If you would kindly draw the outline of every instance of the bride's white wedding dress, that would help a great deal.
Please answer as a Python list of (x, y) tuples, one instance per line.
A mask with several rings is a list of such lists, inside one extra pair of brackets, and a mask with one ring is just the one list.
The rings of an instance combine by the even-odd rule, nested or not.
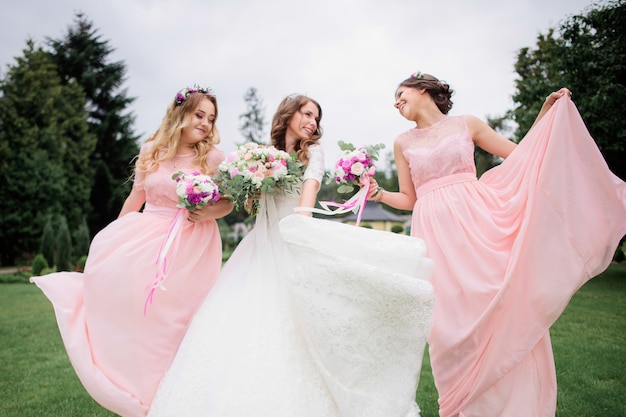
[[(292, 214), (299, 201), (298, 194), (278, 194), (262, 197), (254, 229), (244, 238), (224, 267), (214, 287), (192, 321), (171, 367), (162, 381), (149, 413), (150, 417), (242, 417), (255, 416), (288, 417), (419, 417), (415, 395), (434, 302), (431, 284), (432, 261), (424, 257), (425, 245), (421, 239)], [(323, 155), (317, 146), (310, 149), (310, 162), (304, 177), (320, 179), (323, 173)]]

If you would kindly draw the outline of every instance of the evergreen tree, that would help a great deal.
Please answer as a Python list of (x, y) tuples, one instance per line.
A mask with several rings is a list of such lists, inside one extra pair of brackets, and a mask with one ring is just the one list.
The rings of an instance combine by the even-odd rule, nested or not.
[(44, 226), (41, 239), (40, 249), (39, 251), (46, 260), (48, 265), (54, 265), (54, 256), (56, 241), (54, 230), (52, 223), (52, 216), (48, 216), (48, 217)]
[(245, 113), (241, 114), (239, 117), (242, 122), (239, 129), (244, 138), (244, 142), (252, 142), (261, 144), (266, 143), (270, 143), (268, 139), (264, 137), (265, 119), (265, 109), (262, 101), (258, 96), (258, 92), (256, 88), (250, 87), (243, 98), (247, 105), (247, 109)]
[[(245, 141), (238, 143), (240, 144), (248, 142), (252, 142), (261, 144), (265, 144), (269, 143), (269, 139), (264, 138), (264, 129), (265, 123), (264, 114), (265, 110), (261, 100), (258, 96), (257, 88), (251, 87), (247, 91), (244, 97), (247, 107), (247, 111), (239, 116), (242, 121), (239, 129)], [(225, 222), (230, 225), (237, 223), (251, 221), (250, 216), (244, 210), (239, 211), (234, 211), (228, 214), (225, 218)]]
[(89, 132), (97, 138), (96, 150), (91, 156), (91, 166), (99, 168), (98, 178), (110, 178), (111, 182), (104, 187), (93, 187), (91, 196), (92, 210), (88, 219), (90, 229), (94, 234), (116, 218), (132, 184), (127, 181), (131, 173), (132, 166), (130, 162), (138, 152), (137, 136), (132, 131), (134, 116), (126, 110), (135, 99), (127, 96), (127, 91), (122, 87), (125, 81), (125, 66), (123, 62), (110, 62), (110, 55), (114, 50), (106, 40), (102, 40), (92, 23), (81, 13), (77, 13), (73, 24), (62, 39), (48, 39), (48, 43), (52, 50), (51, 54), (63, 83), (67, 85), (77, 83), (84, 90), (87, 100), (85, 108), (89, 113)]
[(49, 265), (45, 258), (42, 254), (37, 254), (33, 260), (31, 264), (31, 271), (32, 275), (36, 276), (40, 276), (45, 269), (49, 268)]
[(74, 234), (74, 243), (72, 252), (75, 259), (88, 255), (89, 248), (90, 244), (90, 236), (88, 226), (86, 220), (83, 218), (82, 222), (78, 226)]
[[(112, 196), (112, 190), (115, 189), (115, 182), (109, 169), (103, 160), (96, 160), (94, 167), (94, 173), (90, 201), (92, 209), (88, 215), (88, 227), (94, 227), (98, 229), (94, 233), (108, 224), (101, 213), (109, 213), (113, 215), (115, 211), (113, 208), (115, 199)], [(110, 216), (108, 214), (106, 218)]]
[(77, 224), (87, 211), (91, 178), (85, 174), (89, 165), (89, 155), (93, 152), (95, 141), (87, 130), (84, 93), (76, 83), (62, 84), (50, 56), (29, 39), (22, 57), (17, 57), (15, 66), (9, 65), (5, 78), (0, 81), (0, 251), (2, 264), (13, 264), (17, 256), (34, 252), (38, 249), (44, 225), (49, 214), (64, 213), (71, 224)]
[(57, 271), (68, 271), (72, 270), (72, 244), (68, 224), (65, 216), (60, 216), (60, 221), (57, 234), (55, 258), (55, 264)]

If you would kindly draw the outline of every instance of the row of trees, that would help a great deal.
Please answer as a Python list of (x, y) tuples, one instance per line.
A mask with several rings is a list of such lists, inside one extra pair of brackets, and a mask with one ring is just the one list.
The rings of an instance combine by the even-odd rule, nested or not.
[(47, 38), (44, 46), (37, 46), (32, 39), (27, 40), (26, 47), (0, 81), (0, 263), (6, 265), (37, 250), (45, 224), (51, 216), (64, 215), (75, 241), (85, 223), (94, 234), (115, 218), (129, 189), (129, 163), (138, 151), (137, 139), (132, 130), (134, 116), (126, 110), (133, 101), (122, 87), (126, 68), (122, 62), (110, 62), (111, 47), (100, 36), (83, 14), (79, 13), (65, 35), (59, 39)]
[[(86, 254), (84, 244), (85, 224), (91, 237), (115, 218), (130, 187), (131, 161), (138, 151), (138, 138), (133, 131), (134, 117), (127, 109), (133, 101), (124, 88), (125, 64), (110, 61), (113, 50), (82, 13), (78, 13), (65, 35), (58, 39), (48, 38), (43, 46), (36, 46), (34, 41), (28, 40), (22, 55), (10, 66), (0, 81), (0, 263), (8, 266), (40, 250), (46, 225), (52, 221), (54, 230), (64, 230), (65, 221), (75, 248), (72, 258), (77, 259)], [(538, 36), (536, 46), (519, 50), (515, 70), (518, 76), (513, 97), (515, 107), (499, 117), (488, 118), (494, 128), (501, 130), (510, 122), (516, 127), (511, 139), (520, 141), (530, 127), (547, 93), (565, 85), (572, 90), (574, 100), (612, 170), (622, 178), (626, 178), (626, 121), (622, 105), (626, 100), (625, 78), (626, 56), (626, 9), (623, 0), (611, 0), (601, 5), (592, 5), (582, 14), (569, 17), (559, 25)], [(250, 88), (244, 97), (248, 109), (240, 116), (243, 141), (266, 142), (264, 107), (256, 89)], [(397, 177), (394, 165), (378, 168), (377, 181), (387, 189), (397, 189)], [(480, 172), (498, 162), (478, 150), (476, 156)], [(323, 185), (319, 197), (325, 200), (338, 198), (332, 185)], [(243, 220), (240, 212), (226, 218), (230, 223)]]

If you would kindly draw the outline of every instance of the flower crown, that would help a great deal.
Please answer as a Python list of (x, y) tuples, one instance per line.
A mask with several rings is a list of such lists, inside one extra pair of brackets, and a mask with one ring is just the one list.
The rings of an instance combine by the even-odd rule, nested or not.
[(205, 95), (209, 95), (213, 96), (215, 95), (213, 91), (210, 87), (202, 87), (196, 84), (192, 85), (194, 86), (184, 88), (177, 93), (175, 97), (176, 104), (179, 105), (183, 103), (187, 99), (190, 94), (198, 92)]
[(416, 72), (411, 74), (410, 77), (410, 78), (423, 79), (424, 79), (424, 73), (420, 71), (418, 71)]

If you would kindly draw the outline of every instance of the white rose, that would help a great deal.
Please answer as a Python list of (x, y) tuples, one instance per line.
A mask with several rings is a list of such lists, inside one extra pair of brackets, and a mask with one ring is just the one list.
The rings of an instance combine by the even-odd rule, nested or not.
[(186, 185), (184, 181), (181, 181), (177, 183), (176, 190), (178, 196), (185, 197), (186, 195)]
[(334, 175), (336, 177), (343, 178), (346, 174), (343, 168), (339, 167), (335, 170)]
[(365, 169), (364, 165), (360, 162), (355, 162), (351, 167), (350, 172), (355, 175), (360, 176), (365, 170)]

